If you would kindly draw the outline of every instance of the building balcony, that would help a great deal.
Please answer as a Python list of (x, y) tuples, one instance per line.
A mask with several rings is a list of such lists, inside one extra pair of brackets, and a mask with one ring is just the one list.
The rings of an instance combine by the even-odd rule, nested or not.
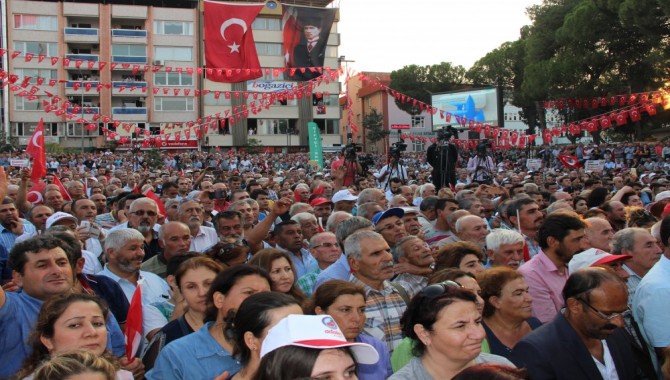
[(125, 43), (138, 44), (147, 44), (147, 36), (148, 34), (146, 30), (128, 29), (112, 29), (111, 34), (112, 39), (112, 43), (116, 44), (120, 43), (127, 44)]
[(64, 30), (64, 41), (70, 43), (99, 43), (99, 30), (96, 28), (85, 28), (65, 27)]
[(112, 95), (139, 95), (144, 94), (141, 89), (148, 86), (147, 81), (112, 81)]
[[(112, 62), (119, 63), (124, 64), (122, 63), (139, 64), (145, 64), (148, 62), (146, 56), (112, 56)], [(123, 69), (125, 68), (119, 67), (116, 68), (119, 69)]]
[(146, 122), (148, 119), (148, 112), (147, 107), (112, 107), (112, 115), (113, 119), (121, 121), (125, 121)]
[(71, 107), (70, 106), (67, 110), (68, 113), (74, 113), (78, 115), (82, 116), (85, 118), (92, 115), (99, 114), (100, 112), (100, 108), (98, 107), (83, 107), (77, 110), (76, 109), (77, 112), (75, 113), (75, 109)]
[[(65, 89), (66, 95), (80, 95), (84, 93), (88, 94), (93, 93), (97, 94), (97, 87), (99, 83), (98, 81), (84, 81), (70, 80), (65, 83)], [(86, 87), (90, 85), (90, 89), (87, 91)]]

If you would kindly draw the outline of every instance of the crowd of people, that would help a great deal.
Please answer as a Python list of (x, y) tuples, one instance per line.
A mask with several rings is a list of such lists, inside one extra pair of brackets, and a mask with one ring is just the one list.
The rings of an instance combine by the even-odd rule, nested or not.
[[(400, 161), (388, 166), (381, 155), (362, 165), (339, 154), (327, 154), (321, 168), (305, 154), (239, 154), (192, 152), (162, 155), (159, 160), (137, 152), (48, 155), (48, 174), (38, 183), (32, 182), (30, 169), (12, 167), (6, 154), (0, 160), (0, 379), (308, 379), (670, 379), (670, 329), (663, 323), (670, 289), (670, 145), (648, 143), (614, 145), (578, 145), (486, 152), (496, 166), (482, 178), (467, 164), (472, 152), (460, 151), (454, 186), (436, 187), (424, 153), (404, 153)], [(585, 170), (576, 163), (604, 159), (604, 170)], [(542, 170), (531, 171), (526, 167), (528, 157), (542, 160)], [(558, 155), (575, 156), (576, 167), (565, 167)]]

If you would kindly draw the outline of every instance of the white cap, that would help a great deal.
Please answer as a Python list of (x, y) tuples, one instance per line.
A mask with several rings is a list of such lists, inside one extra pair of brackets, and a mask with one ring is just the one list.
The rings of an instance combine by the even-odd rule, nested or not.
[(350, 193), (350, 191), (346, 189), (338, 191), (334, 194), (332, 198), (332, 202), (335, 203), (342, 201), (355, 201), (359, 198), (358, 197)]
[(74, 222), (74, 223), (78, 223), (78, 222), (77, 218), (70, 214), (63, 212), (59, 211), (50, 216), (46, 221), (45, 227), (48, 229), (49, 228), (54, 224), (62, 220), (70, 220)]
[(660, 201), (664, 199), (670, 198), (670, 190), (666, 190), (659, 193), (655, 195), (654, 201), (656, 202)]
[(325, 349), (347, 347), (351, 350), (358, 364), (374, 364), (378, 362), (379, 355), (375, 348), (365, 343), (348, 342), (332, 317), (328, 315), (289, 315), (269, 330), (262, 344), (260, 358), (273, 351), (284, 346), (294, 346), (319, 349)]
[(580, 269), (620, 261), (624, 261), (632, 258), (632, 256), (626, 255), (613, 255), (596, 248), (591, 248), (573, 256), (568, 265), (569, 273), (573, 273)]

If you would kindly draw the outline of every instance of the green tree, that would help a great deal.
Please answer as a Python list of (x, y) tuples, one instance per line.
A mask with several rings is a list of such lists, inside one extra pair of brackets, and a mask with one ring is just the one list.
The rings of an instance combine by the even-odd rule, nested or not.
[[(393, 71), (390, 76), (391, 80), (390, 87), (400, 92), (426, 104), (431, 104), (431, 95), (434, 93), (444, 92), (466, 88), (466, 72), (465, 68), (459, 65), (455, 66), (448, 62), (443, 62), (439, 64), (424, 66), (412, 65), (406, 66), (401, 69)], [(396, 99), (395, 102), (399, 108), (412, 115), (417, 115), (422, 112), (418, 102), (415, 106), (412, 101), (402, 103), (402, 99)]]
[(369, 112), (364, 115), (362, 122), (362, 126), (366, 133), (365, 133), (367, 141), (373, 144), (374, 148), (373, 151), (379, 151), (377, 142), (383, 141), (385, 142), (387, 137), (390, 135), (390, 131), (384, 129), (383, 122), (383, 115), (378, 112), (375, 108), (371, 108)]

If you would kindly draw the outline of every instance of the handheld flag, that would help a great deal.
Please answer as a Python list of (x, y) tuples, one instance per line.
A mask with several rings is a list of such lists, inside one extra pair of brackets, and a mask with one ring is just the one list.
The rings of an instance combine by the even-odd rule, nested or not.
[(46, 165), (46, 153), (44, 141), (44, 127), (43, 120), (41, 117), (38, 126), (28, 143), (26, 150), (27, 153), (32, 157), (33, 161), (31, 176), (32, 183), (36, 183), (46, 176), (47, 172)]

